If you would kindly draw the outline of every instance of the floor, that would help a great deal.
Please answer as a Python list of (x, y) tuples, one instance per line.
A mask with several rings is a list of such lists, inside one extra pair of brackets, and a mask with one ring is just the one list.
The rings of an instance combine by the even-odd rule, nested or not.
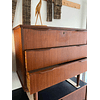
[[(57, 100), (71, 93), (76, 91), (78, 89), (76, 88), (69, 83), (70, 82), (64, 81), (62, 82), (61, 82), (57, 84), (43, 90), (39, 92), (38, 91), (38, 96), (39, 100)], [(12, 100), (29, 100), (28, 98), (28, 96), (29, 96), (29, 98), (32, 98), (30, 100), (33, 100), (32, 97), (33, 99), (33, 95), (31, 95), (27, 95), (26, 92), (24, 92), (22, 88), (18, 88), (20, 89), (13, 90), (12, 93)], [(86, 85), (87, 84), (82, 81), (80, 81), (80, 88)], [(77, 81), (75, 77), (71, 78), (71, 81), (72, 79), (75, 83)]]
[(18, 88), (20, 89), (13, 90), (12, 93), (12, 100), (29, 100), (27, 95), (26, 92), (24, 92), (22, 88)]

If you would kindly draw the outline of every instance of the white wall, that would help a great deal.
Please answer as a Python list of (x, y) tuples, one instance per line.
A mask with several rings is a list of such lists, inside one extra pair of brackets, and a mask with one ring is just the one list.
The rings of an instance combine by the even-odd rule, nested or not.
[[(42, 20), (44, 25), (59, 27), (63, 27), (76, 28), (84, 28), (82, 29), (86, 28), (86, 24), (87, 8), (87, 0), (67, 0), (70, 1), (81, 4), (81, 9), (77, 9), (65, 6), (62, 6), (62, 12), (61, 19), (59, 20), (55, 19), (54, 18), (52, 22), (46, 22), (46, 1), (43, 1), (42, 4), (41, 12)], [(15, 54), (14, 39), (14, 35), (12, 31), (12, 90), (16, 89), (21, 87), (21, 85), (17, 76), (16, 71), (15, 73), (16, 69)], [(14, 27), (20, 24), (22, 24), (22, 0), (16, 0), (18, 1), (17, 4), (15, 16), (13, 26)], [(35, 10), (36, 4), (40, 1), (38, 0), (32, 0), (31, 3), (32, 3), (31, 8), (31, 25), (34, 25), (35, 21)], [(40, 20), (39, 19), (38, 24), (40, 24)]]
[[(15, 52), (14, 38), (14, 34), (12, 30), (12, 90), (22, 87), (20, 82), (16, 73), (16, 65)], [(22, 0), (17, 0), (16, 10), (15, 15), (13, 26), (14, 27), (20, 24), (22, 24)]]
[[(53, 19), (52, 22), (48, 22), (46, 21), (47, 15), (47, 3), (46, 1), (42, 1), (41, 14), (42, 19), (43, 23), (43, 25), (58, 27), (62, 27), (77, 28), (86, 28), (86, 4), (87, 3), (83, 2), (83, 0), (68, 0), (76, 3), (77, 3), (81, 5), (81, 8), (79, 9), (77, 9), (65, 6), (62, 6), (61, 13), (62, 11), (61, 15), (61, 19), (54, 19), (54, 14), (53, 14), (54, 12), (55, 11), (51, 10), (53, 11), (52, 14)], [(31, 10), (32, 8), (31, 13), (31, 24), (34, 25), (35, 25), (35, 21), (36, 19), (35, 14), (35, 10), (36, 6), (40, 0), (32, 0), (32, 3)], [(40, 19), (38, 18), (39, 19), (37, 24), (40, 24)], [(54, 5), (52, 3), (52, 9), (53, 9), (54, 9)]]

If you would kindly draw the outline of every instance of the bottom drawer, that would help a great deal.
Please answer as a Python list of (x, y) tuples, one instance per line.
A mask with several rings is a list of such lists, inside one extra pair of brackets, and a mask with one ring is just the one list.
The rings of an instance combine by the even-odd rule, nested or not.
[(30, 94), (32, 94), (36, 92), (40, 91), (51, 86), (61, 82), (76, 75), (80, 74), (86, 71), (87, 71), (87, 59), (83, 59), (83, 60), (76, 61), (60, 65), (56, 66), (52, 66), (45, 69), (40, 70), (30, 71), (27, 75), (27, 86), (29, 90)]
[(68, 95), (61, 98), (58, 100), (84, 100), (85, 99), (86, 91), (86, 86), (83, 87), (73, 92)]

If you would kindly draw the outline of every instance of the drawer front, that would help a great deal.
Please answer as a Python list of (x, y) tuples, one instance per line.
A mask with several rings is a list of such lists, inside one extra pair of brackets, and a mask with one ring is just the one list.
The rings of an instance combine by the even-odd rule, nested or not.
[(25, 54), (25, 58), (27, 71), (29, 71), (42, 68), (58, 64), (74, 60), (82, 58), (87, 57), (87, 46), (85, 45), (81, 46), (76, 46), (68, 47), (58, 48), (46, 49), (36, 50), (26, 51)]
[(41, 30), (27, 29), (23, 29), (23, 46), (25, 50), (30, 49), (42, 48), (53, 47), (61, 46), (74, 45), (82, 44), (86, 44), (87, 40), (87, 32), (85, 31), (71, 31), (55, 30), (43, 30), (45, 31)]
[(86, 90), (86, 86), (85, 86), (79, 89), (74, 92), (73, 92), (70, 94), (58, 100), (85, 100)]
[(74, 76), (82, 73), (87, 71), (87, 60), (85, 59), (83, 60), (77, 61), (61, 65), (51, 68), (47, 68), (47, 69), (34, 72), (29, 72), (29, 79), (28, 77), (29, 81), (28, 79), (29, 87), (28, 85), (31, 94), (35, 93), (36, 92), (40, 91), (51, 86), (63, 81)]

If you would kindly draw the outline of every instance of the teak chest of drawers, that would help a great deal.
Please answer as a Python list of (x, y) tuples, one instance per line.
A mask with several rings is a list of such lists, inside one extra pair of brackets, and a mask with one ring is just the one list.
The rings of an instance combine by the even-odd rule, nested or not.
[(87, 58), (86, 60), (87, 54), (87, 31), (85, 30), (80, 29), (62, 28), (52, 27), (40, 26), (20, 25), (12, 29), (14, 30), (15, 48), (16, 55), (17, 73), (18, 75), (24, 91), (28, 92), (29, 90), (30, 94), (33, 94), (47, 88), (51, 86), (61, 82), (76, 75), (78, 75), (86, 71), (87, 71)]

